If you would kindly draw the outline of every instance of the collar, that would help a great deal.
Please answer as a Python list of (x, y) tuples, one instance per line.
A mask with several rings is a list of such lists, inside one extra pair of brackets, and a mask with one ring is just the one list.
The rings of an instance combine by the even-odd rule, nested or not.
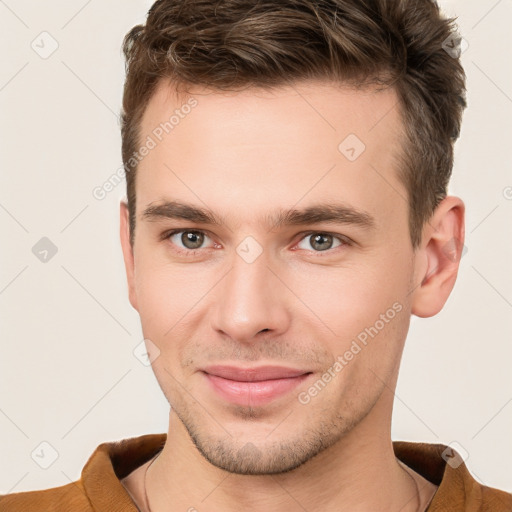
[[(471, 475), (459, 454), (442, 444), (394, 441), (393, 446), (396, 457), (412, 469), (439, 487), (428, 508), (428, 512), (440, 512), (448, 510), (482, 511), (487, 510), (512, 510), (512, 494), (487, 487), (477, 482)], [(166, 433), (145, 435), (112, 442), (106, 442), (99, 445), (91, 456), (82, 470), (81, 481), (88, 498), (95, 510), (108, 510), (114, 512), (139, 512), (120, 480), (146, 462), (163, 449), (167, 437)], [(489, 508), (481, 508), (482, 503), (489, 501)]]

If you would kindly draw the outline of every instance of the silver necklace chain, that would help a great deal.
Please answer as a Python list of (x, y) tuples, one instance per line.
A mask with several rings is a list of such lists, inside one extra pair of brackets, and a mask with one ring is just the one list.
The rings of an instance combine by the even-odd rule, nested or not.
[[(144, 475), (144, 498), (145, 502), (144, 505), (148, 512), (152, 512), (149, 503), (147, 492), (147, 487), (146, 483), (147, 473), (149, 469), (158, 457), (159, 453), (146, 468)], [(402, 468), (412, 481), (414, 482), (416, 490), (416, 496), (417, 508), (416, 506), (418, 512), (424, 512), (419, 508), (421, 507), (420, 492), (418, 484), (415, 478), (413, 478), (411, 474), (406, 470)]]
[(416, 504), (417, 504), (416, 508), (418, 512), (425, 512), (419, 507), (421, 507), (420, 490), (418, 484), (416, 480), (408, 471), (403, 468), (402, 468), (413, 482), (414, 482), (416, 490)]
[(148, 471), (150, 466), (154, 463), (157, 458), (158, 458), (159, 454), (158, 454), (146, 468), (144, 475), (144, 498), (145, 502), (144, 505), (147, 510), (147, 512), (151, 512), (151, 509), (149, 503), (147, 492), (146, 480)]

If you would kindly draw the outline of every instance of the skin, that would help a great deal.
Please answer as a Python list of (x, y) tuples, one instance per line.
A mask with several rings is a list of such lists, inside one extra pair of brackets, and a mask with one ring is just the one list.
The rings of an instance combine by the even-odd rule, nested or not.
[[(120, 231), (131, 305), (139, 312), (144, 336), (157, 356), (152, 364), (157, 380), (171, 407), (167, 443), (147, 473), (147, 491), (152, 512), (168, 510), (249, 511), (412, 511), (425, 509), (437, 487), (395, 459), (391, 439), (391, 414), (400, 361), (412, 314), (427, 318), (440, 312), (454, 286), (460, 261), (445, 250), (454, 237), (464, 242), (464, 202), (453, 195), (444, 199), (424, 227), (420, 246), (414, 251), (409, 238), (407, 194), (396, 173), (402, 126), (395, 90), (357, 90), (314, 81), (265, 91), (255, 89), (226, 93), (199, 88), (190, 91), (199, 104), (140, 162), (137, 174), (135, 246), (130, 246), (126, 204), (120, 204)], [(295, 389), (263, 406), (234, 406), (212, 390), (200, 369), (208, 364), (228, 364), (245, 367), (272, 364), (304, 369), (313, 373)], [(300, 208), (326, 202), (342, 202), (370, 214), (375, 220), (374, 230), (351, 224), (316, 223), (298, 226), (269, 226), (264, 219), (277, 209)], [(351, 346), (352, 341), (398, 302), (402, 309), (305, 405), (298, 400), (299, 393), (306, 392)], [(145, 208), (169, 199), (212, 209), (224, 222), (219, 226), (174, 219), (147, 220), (141, 215)], [(142, 123), (141, 141), (186, 101), (177, 97), (168, 83), (163, 80), (147, 107)], [(141, 510), (150, 510), (145, 502), (143, 477), (149, 461), (122, 480)], [(162, 240), (161, 235), (172, 229), (201, 231), (206, 235), (195, 256), (186, 256), (181, 233)], [(367, 147), (355, 161), (349, 161), (337, 148), (348, 134), (355, 134)], [(263, 252), (250, 264), (235, 250), (249, 235), (256, 240)], [(320, 232), (335, 236), (315, 244), (314, 235)], [(336, 236), (348, 237), (348, 246)]]

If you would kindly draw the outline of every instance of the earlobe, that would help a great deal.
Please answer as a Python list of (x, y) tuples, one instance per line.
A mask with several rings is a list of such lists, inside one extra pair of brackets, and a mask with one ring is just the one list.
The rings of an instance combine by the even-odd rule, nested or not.
[(129, 295), (129, 299), (132, 306), (138, 311), (134, 278), (134, 258), (133, 249), (130, 243), (129, 212), (126, 202), (122, 200), (120, 203), (120, 237), (126, 273)]
[(416, 258), (416, 267), (417, 271), (415, 287), (413, 294), (411, 313), (419, 317), (431, 317), (440, 312), (447, 300), (452, 290), (456, 280), (465, 239), (464, 215), (466, 207), (460, 198), (453, 196), (448, 196), (437, 207), (429, 222), (424, 226), (422, 243)]

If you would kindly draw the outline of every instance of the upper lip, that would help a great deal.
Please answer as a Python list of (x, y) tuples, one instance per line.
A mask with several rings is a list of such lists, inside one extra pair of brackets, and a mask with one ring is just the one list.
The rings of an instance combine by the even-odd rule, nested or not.
[(215, 365), (203, 368), (202, 371), (206, 373), (227, 379), (236, 381), (247, 382), (271, 380), (297, 377), (311, 372), (305, 370), (286, 367), (269, 365), (250, 368), (246, 368), (224, 365)]

